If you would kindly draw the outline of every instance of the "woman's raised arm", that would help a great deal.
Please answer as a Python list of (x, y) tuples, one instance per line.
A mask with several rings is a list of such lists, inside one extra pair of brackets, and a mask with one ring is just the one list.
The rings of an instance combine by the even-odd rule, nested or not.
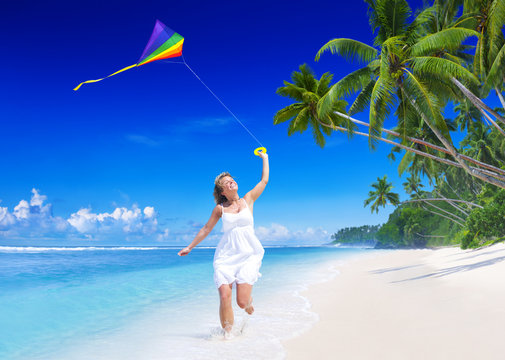
[(247, 193), (244, 197), (248, 202), (254, 203), (264, 190), (268, 182), (269, 178), (269, 165), (268, 154), (263, 152), (259, 152), (259, 156), (263, 159), (263, 164), (262, 177), (260, 181), (252, 190)]

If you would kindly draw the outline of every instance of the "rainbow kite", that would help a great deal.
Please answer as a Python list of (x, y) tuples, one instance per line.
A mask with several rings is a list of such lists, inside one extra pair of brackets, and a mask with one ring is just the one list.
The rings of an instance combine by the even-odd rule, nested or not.
[(251, 136), (261, 147), (254, 150), (254, 154), (259, 156), (260, 151), (266, 153), (266, 149), (254, 135), (221, 100), (202, 80), (187, 63), (182, 55), (182, 50), (184, 39), (181, 35), (168, 28), (161, 22), (157, 20), (150, 38), (140, 58), (136, 64), (124, 68), (112, 74), (100, 79), (84, 81), (72, 90), (77, 91), (83, 84), (97, 82), (132, 68), (144, 65), (154, 61), (182, 56), (182, 62), (194, 75), (237, 121)]
[(132, 68), (144, 65), (151, 62), (159, 60), (178, 57), (182, 55), (182, 50), (184, 39), (181, 35), (175, 32), (163, 24), (161, 21), (157, 20), (150, 38), (140, 58), (136, 64), (124, 68), (112, 74), (100, 79), (84, 81), (72, 90), (77, 91), (83, 84), (97, 82)]

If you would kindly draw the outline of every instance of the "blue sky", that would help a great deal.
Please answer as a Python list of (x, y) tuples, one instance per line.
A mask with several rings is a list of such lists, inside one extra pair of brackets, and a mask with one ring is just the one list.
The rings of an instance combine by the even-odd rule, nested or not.
[[(343, 134), (332, 134), (323, 150), (314, 143), (310, 131), (287, 137), (287, 124), (273, 126), (273, 114), (291, 102), (274, 93), (301, 63), (308, 63), (318, 75), (330, 70), (339, 79), (357, 66), (332, 55), (326, 55), (316, 64), (313, 56), (325, 42), (336, 37), (350, 37), (371, 44), (372, 40), (364, 2), (270, 1), (241, 2), (233, 1), (202, 1), (182, 2), (160, 1), (17, 1), (3, 4), (0, 32), (4, 54), (1, 58), (1, 86), (0, 189), (0, 244), (8, 245), (150, 244), (181, 245), (187, 243), (208, 218), (213, 207), (213, 178), (222, 171), (230, 171), (237, 179), (241, 196), (254, 185), (261, 177), (261, 160), (251, 153), (257, 144), (183, 65), (157, 62), (123, 73), (99, 83), (86, 85), (77, 92), (71, 90), (82, 81), (101, 77), (138, 61), (157, 18), (185, 37), (184, 53), (187, 62), (268, 149), (271, 167), (270, 184), (255, 206), (255, 225), (265, 243), (310, 244), (328, 241), (330, 234), (342, 227), (385, 222), (392, 208), (386, 208), (377, 215), (362, 207), (370, 185), (379, 176), (387, 175), (404, 197), (396, 167), (386, 157), (391, 147), (382, 145), (374, 152), (369, 151), (366, 139), (356, 138), (349, 142)], [(214, 245), (221, 234), (219, 224), (204, 245)], [(20, 216), (26, 215), (21, 225), (14, 212)], [(356, 116), (366, 121), (367, 113)], [(413, 7), (421, 2), (409, 2)]]

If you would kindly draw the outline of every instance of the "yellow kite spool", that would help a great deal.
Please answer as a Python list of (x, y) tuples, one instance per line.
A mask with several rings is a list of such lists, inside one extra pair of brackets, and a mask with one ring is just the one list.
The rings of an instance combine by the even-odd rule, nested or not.
[(259, 147), (254, 150), (254, 155), (259, 156), (260, 151), (261, 152), (266, 153), (267, 151), (265, 147)]

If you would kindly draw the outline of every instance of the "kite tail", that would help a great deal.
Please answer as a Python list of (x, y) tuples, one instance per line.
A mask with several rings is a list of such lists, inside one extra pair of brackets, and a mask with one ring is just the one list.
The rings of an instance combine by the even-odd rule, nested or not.
[(134, 65), (129, 66), (122, 69), (116, 72), (105, 77), (100, 79), (92, 80), (85, 81), (81, 83), (76, 87), (72, 90), (76, 91), (84, 84), (88, 83), (92, 83), (100, 81), (107, 78), (115, 75), (122, 72), (130, 69), (134, 67), (138, 66), (138, 64), (134, 64)]

